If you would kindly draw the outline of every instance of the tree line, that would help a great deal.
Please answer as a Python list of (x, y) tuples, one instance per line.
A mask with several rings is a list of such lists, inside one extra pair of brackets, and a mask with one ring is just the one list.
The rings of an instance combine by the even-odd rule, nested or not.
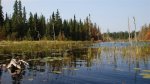
[[(124, 32), (122, 31), (118, 32), (111, 32), (103, 33), (103, 40), (106, 41), (118, 40), (122, 40), (127, 41), (129, 38), (129, 32), (127, 31)], [(132, 31), (130, 34), (130, 38), (133, 39), (135, 38), (135, 31)], [(139, 32), (136, 32), (137, 36)]]
[(142, 26), (141, 31), (140, 31), (138, 36), (138, 40), (144, 40), (142, 41), (146, 40), (150, 40), (150, 24), (148, 25), (144, 24), (146, 25)]
[[(118, 40), (124, 40), (128, 41), (129, 39), (129, 32), (128, 31), (122, 32), (123, 31), (117, 32), (110, 32), (108, 31), (107, 33), (103, 33), (102, 37), (103, 35), (103, 41), (107, 41)], [(146, 25), (148, 24), (146, 24), (142, 26), (140, 31), (136, 31), (136, 33), (137, 37), (136, 37), (138, 41), (148, 41), (146, 40), (150, 41), (150, 24)], [(135, 31), (132, 31), (130, 34), (130, 36), (131, 40), (135, 40)]]
[[(77, 20), (75, 14), (73, 18), (69, 19), (62, 19), (62, 18), (58, 9), (57, 11), (52, 13), (48, 19), (43, 15), (38, 15), (37, 13), (33, 14), (31, 11), (28, 19), (27, 16), (26, 8), (22, 6), (22, 4), (20, 0), (16, 0), (13, 7), (13, 12), (11, 15), (6, 13), (4, 16), (2, 4), (1, 6), (1, 0), (0, 1), (0, 40), (43, 40), (62, 40), (83, 41), (87, 41), (91, 40), (95, 41), (100, 40), (104, 41), (119, 40), (128, 40), (129, 36), (129, 35), (128, 31), (122, 32), (124, 31), (118, 32), (109, 32), (101, 34), (100, 28), (99, 27), (96, 23), (92, 23), (92, 22), (90, 19), (90, 15), (88, 16), (83, 20), (79, 19), (80, 20)], [(140, 40), (150, 40), (150, 25), (144, 25), (141, 29), (140, 31), (136, 32), (137, 34), (137, 39)], [(131, 35), (131, 39), (134, 39), (135, 37), (135, 31), (132, 31), (130, 35)]]
[[(28, 19), (27, 16), (26, 8), (22, 6), (22, 4), (20, 0), (16, 0), (13, 7), (13, 12), (11, 15), (5, 14), (5, 18), (3, 12), (1, 3), (0, 4), (0, 40), (40, 40), (44, 39), (51, 40), (69, 40), (78, 41), (97, 40), (102, 40), (102, 35), (99, 27), (96, 23), (92, 23), (92, 22), (90, 19), (90, 15), (86, 17), (86, 19), (82, 21), (81, 19), (79, 20), (77, 20), (75, 14), (74, 17), (68, 20), (66, 19), (63, 20), (60, 15), (59, 10), (58, 10), (50, 15), (50, 18), (46, 19), (44, 15), (38, 15), (37, 13), (33, 14), (31, 11)], [(2, 1), (0, 0), (0, 2)]]

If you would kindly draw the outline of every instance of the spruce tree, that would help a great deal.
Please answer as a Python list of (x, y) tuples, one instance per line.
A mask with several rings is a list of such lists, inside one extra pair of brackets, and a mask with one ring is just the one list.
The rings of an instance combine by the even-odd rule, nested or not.
[(10, 40), (12, 32), (12, 22), (11, 17), (9, 17), (7, 13), (6, 13), (5, 17), (4, 26), (6, 34), (5, 35), (8, 41), (9, 40)]
[(22, 19), (22, 4), (20, 0), (18, 2), (18, 14), (20, 19)]
[(42, 14), (39, 19), (38, 26), (37, 32), (38, 30), (39, 32), (40, 38), (39, 36), (40, 39), (44, 37), (46, 33), (46, 25), (45, 18)]
[(68, 22), (69, 21), (65, 20), (63, 22), (63, 29), (62, 30), (64, 33), (65, 38), (69, 38), (69, 34), (70, 32), (69, 31)]
[(17, 32), (19, 23), (18, 14), (18, 1), (16, 0), (13, 7), (14, 11), (13, 10), (12, 23), (12, 31), (11, 38), (12, 40), (16, 40), (17, 36)]
[(60, 14), (58, 8), (55, 16), (56, 25), (55, 23), (55, 31), (57, 37), (61, 31), (62, 33), (62, 19), (60, 18)]
[(4, 18), (2, 9), (1, 0), (0, 1), (0, 28), (3, 26), (4, 22)]
[(23, 9), (23, 23), (26, 23), (27, 19), (26, 18), (26, 10), (24, 6)]
[(17, 14), (18, 18), (18, 24), (16, 32), (17, 32), (17, 39), (18, 37), (21, 41), (22, 40), (25, 34), (25, 30), (23, 21), (23, 17), (22, 13), (23, 15), (22, 10), (22, 4), (20, 0), (18, 2), (18, 16)]
[(32, 40), (36, 39), (35, 38), (35, 31), (34, 18), (32, 13), (30, 11), (30, 15), (28, 23), (29, 26), (28, 31), (28, 35), (26, 36), (31, 37)]
[(23, 12), (22, 17), (22, 27), (23, 37), (27, 37), (28, 29), (29, 29), (27, 23), (26, 15), (26, 11), (25, 7), (23, 7), (23, 11), (22, 14)]
[[(84, 20), (84, 22), (80, 19), (81, 20), (77, 20), (75, 14), (73, 18), (70, 18), (70, 20), (62, 20), (58, 8), (55, 14), (54, 11), (49, 19), (50, 20), (46, 22), (46, 19), (44, 15), (38, 16), (36, 12), (35, 14), (30, 13), (30, 15), (28, 19), (27, 20), (26, 14), (26, 10), (24, 6), (22, 9), (22, 5), (21, 0), (15, 0), (14, 6), (13, 7), (13, 11), (14, 9), (12, 16), (9, 16), (8, 18), (7, 12), (4, 20), (4, 18), (2, 9), (1, 0), (0, 1), (0, 27), (3, 27), (0, 32), (0, 40), (2, 39), (1, 37), (8, 37), (12, 39), (13, 40), (23, 40), (23, 38), (35, 40), (38, 40), (44, 37), (51, 39), (68, 40), (82, 40), (82, 41), (91, 39), (91, 36), (95, 38), (96, 38), (97, 41), (97, 38), (101, 38), (101, 34), (98, 26), (93, 24), (88, 17)], [(121, 33), (117, 35), (121, 35), (125, 38), (126, 37), (125, 33)], [(90, 29), (90, 33), (89, 31)]]

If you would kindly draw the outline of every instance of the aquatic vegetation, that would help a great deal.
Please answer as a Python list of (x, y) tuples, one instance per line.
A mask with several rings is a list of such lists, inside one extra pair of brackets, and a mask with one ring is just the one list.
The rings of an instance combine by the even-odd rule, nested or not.
[(61, 57), (45, 57), (44, 60), (47, 61), (52, 61), (59, 60), (63, 60), (65, 58)]
[[(13, 41), (4, 41), (0, 42), (0, 54), (8, 54), (16, 56), (13, 54), (19, 54), (17, 55), (24, 56), (22, 55), (27, 56), (27, 55), (29, 56), (33, 56), (40, 57), (45, 55), (46, 56), (63, 56), (67, 54), (65, 53), (72, 51), (73, 49), (84, 48), (89, 46), (91, 46), (89, 45), (93, 43), (86, 41), (88, 42), (84, 41), (85, 42), (80, 41), (74, 42), (76, 41), (58, 41), (60, 42), (56, 41), (19, 41), (21, 42)], [(61, 60), (63, 59), (58, 59)]]
[(57, 74), (61, 74), (63, 72), (59, 71), (52, 71), (52, 73)]
[(150, 73), (141, 73), (140, 75), (144, 78), (149, 79), (150, 79)]
[[(47, 46), (37, 43), (39, 44), (32, 44), (38, 48), (36, 49), (30, 48), (33, 50), (22, 54), (22, 52), (14, 53), (9, 56), (15, 55), (28, 57), (27, 58), (27, 59), (30, 65), (27, 69), (27, 75), (25, 75), (27, 79), (25, 80), (30, 81), (34, 81), (34, 82), (38, 81), (46, 83), (49, 83), (44, 81), (55, 82), (57, 79), (57, 82), (61, 82), (65, 83), (69, 81), (69, 83), (75, 80), (80, 78), (84, 80), (89, 81), (89, 80), (93, 82), (97, 81), (96, 83), (103, 81), (107, 83), (107, 81), (111, 84), (112, 82), (117, 83), (114, 81), (126, 80), (122, 82), (124, 83), (128, 83), (129, 84), (134, 81), (134, 77), (136, 77), (138, 81), (140, 79), (139, 83), (140, 83), (144, 80), (150, 79), (149, 62), (150, 58), (149, 55), (150, 48), (147, 46), (142, 46), (134, 47), (136, 46), (115, 47), (99, 47), (93, 48), (95, 47), (89, 47), (85, 46), (79, 47), (80, 43), (79, 45), (74, 43), (72, 44), (63, 44), (63, 45), (59, 43), (55, 45), (54, 43), (52, 44), (48, 44)], [(5, 55), (7, 56), (0, 55), (2, 61), (0, 61), (1, 62), (5, 60), (7, 58), (8, 59), (9, 54)], [(59, 55), (57, 54), (61, 52), (65, 52), (65, 55)], [(68, 81), (68, 77), (73, 77), (76, 79), (69, 79)], [(86, 78), (89, 73), (91, 74), (90, 77)], [(138, 55), (137, 52), (137, 47), (138, 49)], [(41, 49), (43, 48), (48, 48), (46, 49)], [(112, 81), (108, 81), (109, 80), (114, 80)], [(118, 84), (121, 82), (117, 82)], [(42, 76), (42, 78), (39, 77)], [(46, 50), (48, 51), (43, 51)]]
[(125, 71), (122, 69), (116, 69), (114, 70), (121, 71)]
[(41, 59), (38, 58), (34, 58), (36, 59), (30, 59), (27, 61), (39, 61)]
[(150, 74), (150, 70), (142, 70), (142, 72), (149, 72)]
[(29, 77), (31, 78), (28, 78), (29, 81), (33, 81), (33, 77)]
[(143, 76), (143, 78), (150, 79), (150, 74), (147, 74)]
[(69, 68), (62, 68), (63, 70), (67, 70)]
[(61, 68), (64, 70), (72, 70), (76, 71), (80, 69), (74, 68)]
[(45, 79), (41, 81), (45, 82), (48, 80)]
[(142, 70), (142, 74), (141, 72), (140, 74), (143, 78), (150, 79), (150, 70)]
[(44, 59), (45, 61), (49, 61), (50, 62), (54, 61), (54, 59)]
[(141, 68), (134, 68), (134, 70), (141, 70)]
[(76, 70), (80, 70), (76, 68), (72, 69), (76, 71)]

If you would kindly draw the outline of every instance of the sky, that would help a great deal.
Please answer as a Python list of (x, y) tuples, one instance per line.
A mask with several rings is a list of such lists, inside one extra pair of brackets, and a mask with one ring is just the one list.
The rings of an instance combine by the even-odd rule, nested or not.
[[(128, 19), (129, 17), (130, 21), (131, 30), (134, 30), (133, 16), (136, 19), (137, 31), (140, 30), (143, 25), (148, 24), (150, 23), (150, 0), (20, 0), (22, 1), (22, 5), (26, 7), (28, 17), (30, 12), (35, 13), (37, 12), (39, 16), (40, 15), (42, 14), (47, 17), (48, 19), (54, 10), (55, 13), (57, 9), (58, 9), (63, 20), (64, 19), (68, 19), (73, 18), (74, 14), (76, 15), (77, 19), (80, 19), (80, 17), (83, 21), (90, 13), (92, 22), (97, 23), (97, 25), (101, 28), (101, 32), (107, 32), (109, 29), (109, 32), (115, 32), (124, 31), (128, 31)], [(13, 5), (15, 0), (2, 0), (3, 11), (5, 15), (6, 11), (8, 14), (12, 14), (13, 10)]]

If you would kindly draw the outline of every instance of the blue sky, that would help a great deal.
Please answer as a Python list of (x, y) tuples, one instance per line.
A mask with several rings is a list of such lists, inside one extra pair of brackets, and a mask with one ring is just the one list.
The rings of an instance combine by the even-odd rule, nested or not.
[[(150, 22), (150, 0), (21, 0), (23, 5), (25, 6), (28, 14), (29, 16), (29, 12), (36, 13), (36, 11), (39, 15), (42, 14), (49, 18), (53, 11), (56, 11), (58, 8), (63, 19), (68, 19), (73, 18), (74, 14), (76, 15), (77, 19), (85, 19), (89, 14), (90, 12), (91, 16), (91, 20), (96, 23), (100, 26), (102, 32), (106, 32), (109, 29), (110, 32), (125, 31), (129, 30), (128, 29), (128, 16), (130, 19), (131, 28), (133, 31), (134, 27), (133, 20), (133, 16), (136, 18), (137, 30), (140, 30), (141, 26), (145, 24), (149, 24)], [(2, 4), (4, 13), (9, 12), (7, 13), (11, 14), (13, 10), (13, 5), (15, 0), (2, 0)]]

